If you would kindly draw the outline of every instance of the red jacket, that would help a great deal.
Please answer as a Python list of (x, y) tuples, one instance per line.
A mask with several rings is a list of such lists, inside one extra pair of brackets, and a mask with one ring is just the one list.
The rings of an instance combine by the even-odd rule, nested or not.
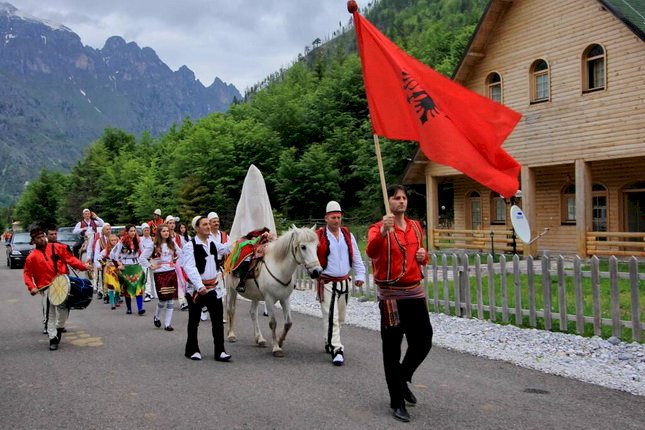
[(415, 256), (417, 250), (423, 247), (423, 232), (419, 222), (405, 217), (406, 225), (406, 230), (396, 227), (383, 238), (380, 233), (383, 222), (381, 221), (374, 224), (369, 228), (366, 253), (372, 260), (375, 282), (379, 285), (411, 286), (419, 282), (423, 279), (421, 264), (427, 264), (429, 259), (427, 253), (422, 263), (417, 262)]
[[(28, 255), (24, 266), (23, 279), (29, 291), (49, 285), (57, 275), (69, 273), (68, 264), (79, 270), (86, 270), (86, 265), (81, 261), (72, 255), (66, 245), (61, 243), (48, 243), (44, 251), (36, 248)], [(54, 270), (53, 257), (53, 250), (54, 246), (57, 259), (57, 271)]]

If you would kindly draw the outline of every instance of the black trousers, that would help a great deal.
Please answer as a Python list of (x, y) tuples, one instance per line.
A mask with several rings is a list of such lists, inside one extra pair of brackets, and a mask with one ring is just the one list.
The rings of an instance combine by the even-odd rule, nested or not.
[[(397, 305), (400, 324), (395, 327), (388, 327), (384, 326), (382, 302), (378, 304), (381, 311), (381, 333), (384, 369), (390, 398), (390, 407), (398, 407), (404, 400), (404, 394), (407, 387), (406, 383), (411, 382), (413, 374), (426, 357), (431, 349), (433, 332), (427, 308), (426, 299), (411, 299), (397, 300)], [(401, 346), (404, 335), (408, 345), (404, 358), (401, 362)]]
[(200, 322), (201, 311), (203, 307), (206, 307), (209, 313), (212, 326), (212, 333), (214, 344), (215, 357), (219, 357), (222, 352), (225, 352), (224, 343), (223, 304), (222, 299), (216, 297), (215, 291), (211, 291), (204, 295), (198, 295), (194, 302), (191, 294), (186, 294), (185, 298), (187, 302), (189, 315), (187, 330), (187, 340), (185, 350), (185, 356), (189, 357), (196, 352), (201, 352), (198, 343), (198, 329)]

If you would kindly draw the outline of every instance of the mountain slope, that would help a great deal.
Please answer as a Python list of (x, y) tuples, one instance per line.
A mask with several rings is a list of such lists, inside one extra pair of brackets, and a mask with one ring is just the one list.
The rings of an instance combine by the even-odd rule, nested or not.
[(206, 88), (186, 66), (174, 72), (149, 48), (141, 48), (134, 42), (127, 43), (119, 36), (110, 37), (101, 50), (82, 45), (80, 37), (68, 28), (21, 14), (16, 8), (6, 2), (0, 4), (0, 203), (11, 201), (22, 191), (25, 182), (34, 177), (42, 167), (55, 170), (68, 170), (82, 155), (84, 147), (100, 136), (106, 127), (112, 127), (136, 134), (146, 131), (156, 135), (163, 133), (174, 123), (188, 117), (196, 119), (213, 112), (224, 112), (233, 100), (242, 98), (238, 90), (217, 78)]

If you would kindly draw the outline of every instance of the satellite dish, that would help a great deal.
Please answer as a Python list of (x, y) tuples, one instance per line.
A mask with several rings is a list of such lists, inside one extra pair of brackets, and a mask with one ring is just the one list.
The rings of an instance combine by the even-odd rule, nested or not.
[(528, 244), (531, 242), (531, 232), (530, 227), (527, 220), (524, 215), (523, 211), (516, 205), (513, 205), (510, 210), (511, 218), (511, 222), (514, 229), (519, 238), (525, 243)]

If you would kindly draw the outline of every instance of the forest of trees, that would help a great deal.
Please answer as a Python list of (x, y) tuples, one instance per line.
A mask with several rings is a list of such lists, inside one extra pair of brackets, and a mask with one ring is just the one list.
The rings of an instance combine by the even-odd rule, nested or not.
[[(66, 226), (79, 218), (82, 208), (88, 207), (113, 223), (138, 222), (149, 219), (155, 207), (188, 220), (195, 214), (216, 210), (230, 225), (249, 164), (254, 164), (263, 172), (277, 221), (305, 222), (312, 218), (321, 218), (326, 202), (331, 199), (339, 200), (349, 216), (360, 222), (368, 222), (381, 214), (383, 206), (365, 95), (353, 31), (339, 31), (335, 37), (300, 54), (291, 67), (274, 74), (246, 94), (245, 101), (232, 105), (226, 113), (213, 114), (194, 122), (188, 121), (174, 125), (165, 135), (154, 137), (146, 134), (136, 137), (116, 129), (106, 129), (101, 137), (87, 148), (84, 158), (67, 174), (43, 170), (38, 179), (29, 184), (12, 211), (6, 211), (4, 222), (16, 219), (27, 225), (36, 220)], [(482, 0), (381, 0), (365, 9), (366, 16), (406, 51), (443, 74), (450, 75), (460, 59), (486, 3)], [(381, 145), (387, 182), (397, 182), (417, 147), (417, 143), (382, 140)], [(416, 206), (423, 208), (425, 204), (419, 198)]]

